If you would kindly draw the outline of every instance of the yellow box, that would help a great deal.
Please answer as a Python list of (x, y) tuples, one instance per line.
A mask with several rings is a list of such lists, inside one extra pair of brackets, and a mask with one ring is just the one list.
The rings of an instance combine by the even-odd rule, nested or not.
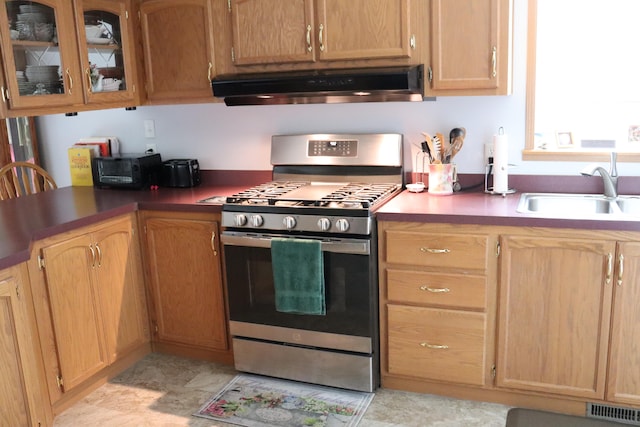
[(93, 186), (92, 167), (92, 160), (95, 152), (94, 147), (75, 147), (75, 146), (68, 149), (69, 166), (70, 169), (71, 181), (72, 186)]

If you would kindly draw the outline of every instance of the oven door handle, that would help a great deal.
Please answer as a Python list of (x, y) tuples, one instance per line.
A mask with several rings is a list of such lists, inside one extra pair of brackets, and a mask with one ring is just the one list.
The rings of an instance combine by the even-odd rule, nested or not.
[[(325, 252), (370, 255), (370, 241), (358, 239), (321, 239), (321, 250)], [(265, 235), (251, 235), (223, 232), (221, 236), (221, 242), (225, 245), (240, 246), (262, 248), (270, 248), (272, 239), (281, 236)], [(307, 237), (303, 239), (313, 239)]]

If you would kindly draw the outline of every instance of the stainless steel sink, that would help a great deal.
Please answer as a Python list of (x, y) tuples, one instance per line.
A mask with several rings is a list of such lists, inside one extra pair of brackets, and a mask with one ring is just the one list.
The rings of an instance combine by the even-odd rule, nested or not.
[(640, 196), (618, 196), (616, 202), (620, 209), (623, 214), (640, 216)]
[[(616, 199), (608, 198), (602, 195), (558, 193), (522, 193), (517, 211), (523, 213), (536, 213), (567, 217), (599, 215), (621, 214), (623, 211), (616, 201), (631, 196), (621, 196)], [(637, 209), (637, 213), (640, 214), (640, 198), (630, 198), (629, 210), (633, 209)], [(634, 205), (632, 209), (631, 204)]]

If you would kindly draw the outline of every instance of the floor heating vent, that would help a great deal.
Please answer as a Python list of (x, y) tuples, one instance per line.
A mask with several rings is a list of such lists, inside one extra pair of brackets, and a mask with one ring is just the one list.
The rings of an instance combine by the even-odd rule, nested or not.
[(609, 405), (596, 404), (592, 403), (587, 403), (587, 417), (618, 422), (626, 424), (640, 426), (640, 410), (636, 409), (611, 406)]

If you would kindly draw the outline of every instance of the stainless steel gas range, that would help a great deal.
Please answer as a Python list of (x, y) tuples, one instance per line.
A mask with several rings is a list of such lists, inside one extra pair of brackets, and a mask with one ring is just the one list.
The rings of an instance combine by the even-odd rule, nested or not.
[(246, 190), (227, 198), (222, 208), (223, 242), (225, 254), (226, 283), (236, 370), (362, 391), (374, 391), (379, 385), (378, 285), (375, 210), (402, 190), (403, 180), (402, 155), (402, 134), (314, 134), (310, 135), (281, 135), (272, 137), (271, 160), (273, 167), (273, 181)]

